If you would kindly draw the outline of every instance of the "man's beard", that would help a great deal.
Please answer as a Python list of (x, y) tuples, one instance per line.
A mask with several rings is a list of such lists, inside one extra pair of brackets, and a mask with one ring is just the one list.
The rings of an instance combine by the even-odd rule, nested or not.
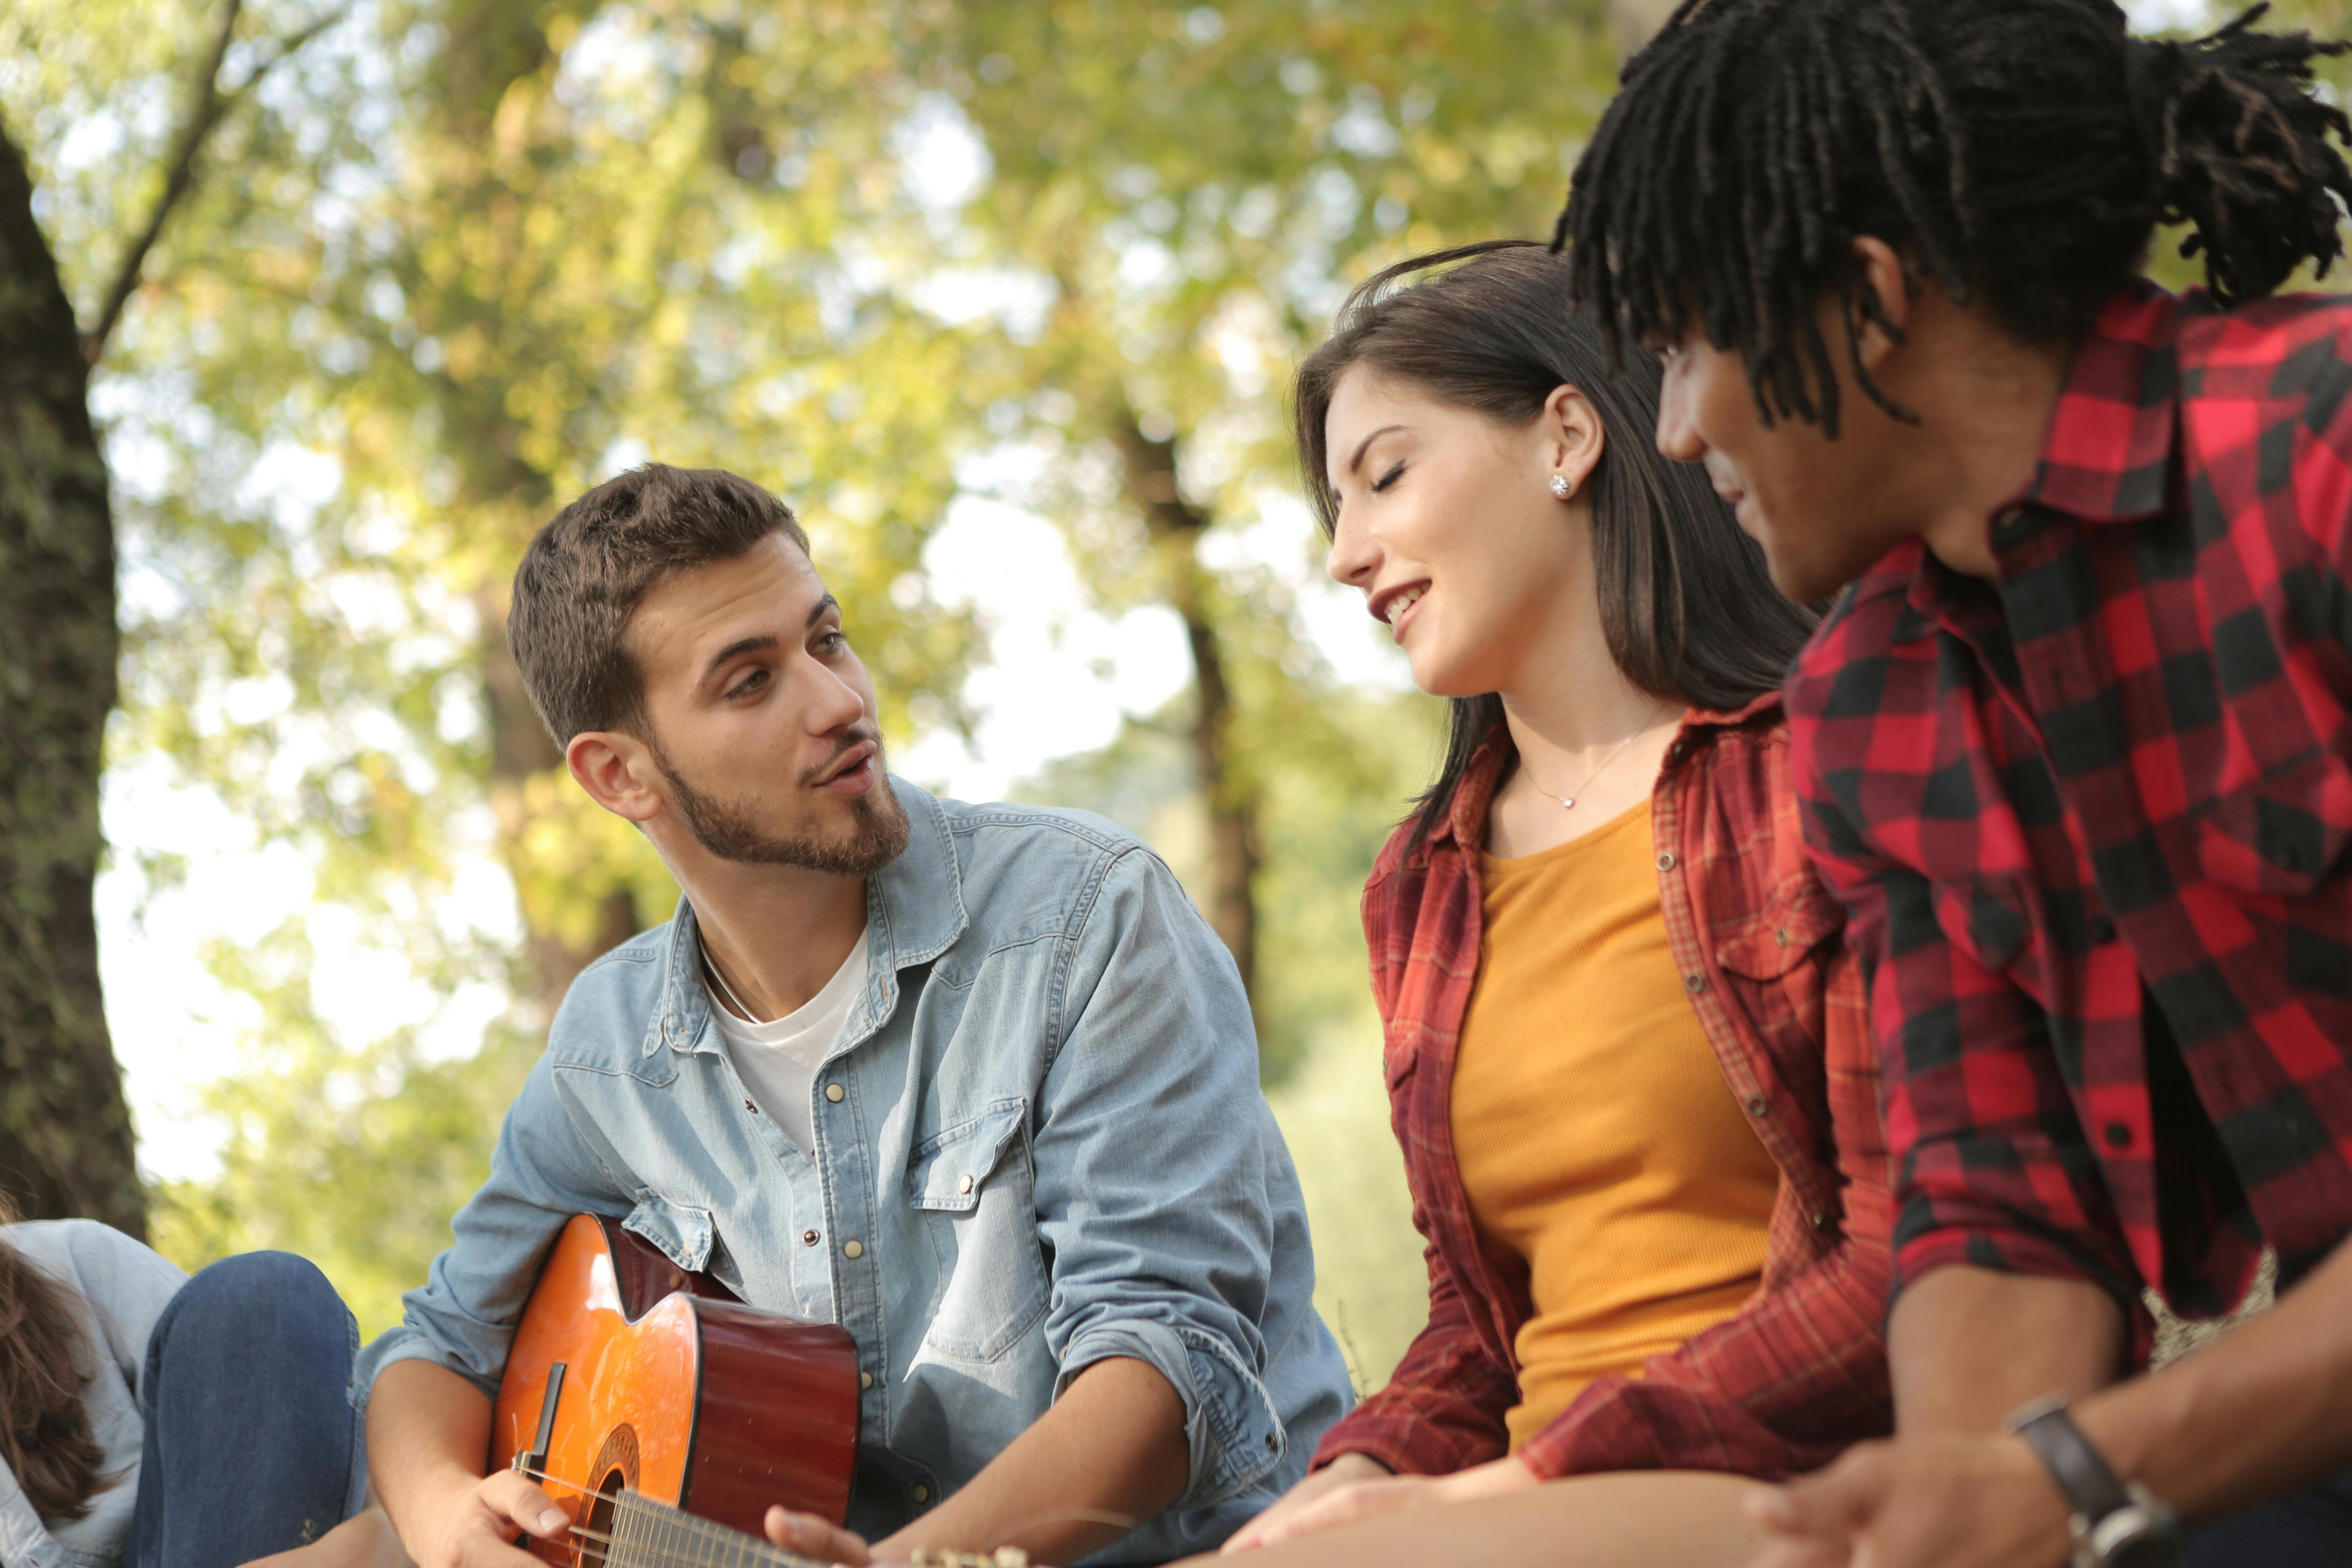
[(847, 830), (835, 834), (808, 831), (784, 836), (771, 834), (758, 821), (754, 808), (747, 802), (724, 802), (696, 788), (675, 767), (658, 742), (648, 737), (648, 748), (692, 834), (706, 851), (720, 858), (740, 863), (785, 865), (838, 876), (868, 876), (887, 866), (905, 851), (910, 834), (909, 821), (883, 768), (877, 737), (869, 733), (849, 736), (828, 761), (804, 776), (802, 783), (810, 783), (851, 746), (865, 739), (877, 740), (875, 785), (851, 801), (855, 821)]

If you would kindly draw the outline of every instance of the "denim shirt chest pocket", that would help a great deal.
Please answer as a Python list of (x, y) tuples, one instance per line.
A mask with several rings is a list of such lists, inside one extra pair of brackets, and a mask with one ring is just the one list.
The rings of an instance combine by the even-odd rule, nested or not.
[(940, 1131), (913, 1150), (906, 1184), (907, 1202), (918, 1214), (934, 1256), (940, 1289), (924, 1343), (929, 1352), (963, 1360), (992, 1362), (1022, 1339), (1042, 1316), (1048, 1300), (1047, 1276), (1035, 1223), (1033, 1170), (1023, 1133), (1029, 1106), (1025, 1096), (992, 1101), (977, 1115)]
[(710, 1210), (680, 1204), (656, 1194), (647, 1194), (622, 1222), (623, 1228), (647, 1240), (680, 1269), (691, 1273), (703, 1271), (711, 1259), (714, 1236), (713, 1215)]

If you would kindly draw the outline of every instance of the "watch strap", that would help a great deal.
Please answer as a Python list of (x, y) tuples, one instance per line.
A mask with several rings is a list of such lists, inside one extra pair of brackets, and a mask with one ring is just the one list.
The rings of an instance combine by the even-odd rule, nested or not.
[(2131, 1504), (2130, 1493), (2069, 1415), (2063, 1397), (2035, 1402), (2013, 1414), (2005, 1424), (2033, 1448), (2077, 1513), (2092, 1525)]

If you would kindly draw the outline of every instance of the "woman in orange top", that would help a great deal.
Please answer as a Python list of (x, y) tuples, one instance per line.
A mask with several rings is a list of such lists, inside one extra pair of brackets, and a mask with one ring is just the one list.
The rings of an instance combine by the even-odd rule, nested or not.
[[(1772, 590), (1759, 552), (1698, 471), (1662, 460), (1651, 444), (1660, 370), (1646, 355), (1613, 372), (1599, 336), (1569, 311), (1565, 258), (1504, 242), (1407, 261), (1360, 288), (1299, 375), (1297, 425), (1309, 492), (1332, 538), (1329, 566), (1391, 630), (1423, 689), (1452, 700), (1452, 733), (1441, 777), (1381, 856), (1363, 900), (1393, 1109), (1430, 1265), (1432, 1317), (1391, 1381), (1325, 1437), (1314, 1473), (1235, 1537), (1228, 1551), (1314, 1536), (1276, 1555), (1361, 1564), (1411, 1556), (1429, 1504), (1485, 1499), (1460, 1544), (1486, 1540), (1477, 1521), (1542, 1530), (1557, 1563), (1739, 1562), (1757, 1541), (1740, 1513), (1745, 1481), (1797, 1473), (1889, 1426), (1880, 1321), (1887, 1279), (1886, 1177), (1858, 974), (1843, 942), (1843, 913), (1811, 875), (1796, 817), (1776, 686), (1812, 621)], [(1570, 1482), (1520, 1502), (1541, 1481), (1637, 1469), (1685, 1474)], [(1402, 289), (1399, 278), (1451, 261), (1453, 268)]]

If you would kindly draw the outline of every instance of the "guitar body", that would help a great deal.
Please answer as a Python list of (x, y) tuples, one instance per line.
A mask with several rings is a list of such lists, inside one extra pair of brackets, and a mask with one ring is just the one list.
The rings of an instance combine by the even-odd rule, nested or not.
[[(602, 1564), (616, 1501), (625, 1489), (758, 1538), (768, 1507), (778, 1504), (841, 1523), (845, 1516), (858, 1428), (858, 1374), (854, 1342), (845, 1331), (748, 1308), (709, 1277), (688, 1273), (617, 1223), (584, 1214), (570, 1220), (549, 1256), (514, 1337), (495, 1408), (489, 1463), (506, 1468), (520, 1455), (555, 1502), (573, 1515), (574, 1544), (529, 1543), (543, 1561), (570, 1565)], [(551, 1421), (541, 1421), (550, 1386), (557, 1392)]]

